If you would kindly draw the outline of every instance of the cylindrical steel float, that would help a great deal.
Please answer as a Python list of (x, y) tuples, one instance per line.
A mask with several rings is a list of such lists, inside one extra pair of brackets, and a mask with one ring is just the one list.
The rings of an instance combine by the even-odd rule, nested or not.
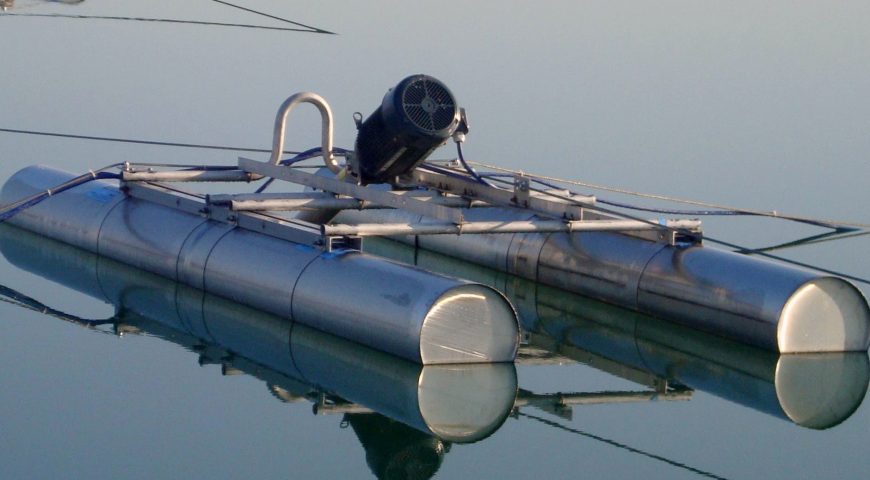
[(354, 403), (441, 439), (454, 442), (474, 442), (489, 435), (501, 426), (512, 409), (517, 392), (516, 370), (512, 364), (418, 365), (305, 326), (157, 276), (103, 257), (8, 226), (0, 226), (0, 252), (15, 266), (111, 304), (124, 313), (120, 328), (140, 330), (200, 353), (200, 364), (221, 363), (224, 372), (242, 372), (264, 380), (274, 394), (287, 401), (302, 398), (314, 401), (317, 393), (326, 393)]
[[(423, 271), (351, 250), (329, 252), (250, 231), (125, 195), (109, 181), (95, 181), (59, 194), (15, 215), (10, 222), (32, 231), (230, 299), (422, 364), (499, 362), (512, 361), (515, 356), (519, 337), (517, 320), (511, 305), (500, 293), (488, 287)], [(10, 178), (2, 189), (2, 200), (7, 203), (43, 191), (72, 178), (71, 174), (44, 166), (27, 167)]]
[[(460, 235), (436, 235), (395, 237), (400, 241), (541, 283), (682, 323), (690, 327), (738, 340), (744, 343), (783, 353), (866, 351), (870, 345), (870, 308), (860, 290), (846, 280), (761, 259), (701, 246), (672, 246), (614, 232), (575, 232)], [(421, 216), (397, 210), (343, 210), (332, 222), (348, 224), (384, 222), (426, 222)], [(531, 212), (507, 208), (465, 209), (465, 218), (469, 221), (482, 218), (512, 220), (531, 218)]]
[(531, 345), (586, 363), (616, 375), (631, 377), (635, 381), (649, 380), (654, 377), (702, 391), (809, 428), (822, 429), (836, 425), (852, 415), (861, 404), (870, 382), (870, 362), (867, 352), (776, 354), (622, 308), (426, 250), (420, 250), (386, 241), (370, 240), (367, 247), (371, 252), (416, 265), (424, 269), (438, 271), (490, 285), (505, 293), (517, 309), (524, 329), (529, 332)]

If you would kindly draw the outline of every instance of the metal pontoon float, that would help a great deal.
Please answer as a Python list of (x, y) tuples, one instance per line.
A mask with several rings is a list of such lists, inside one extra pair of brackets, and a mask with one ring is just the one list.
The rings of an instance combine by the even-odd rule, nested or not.
[[(653, 220), (619, 215), (597, 204), (594, 196), (531, 186), (534, 178), (517, 172), (506, 187), (495, 186), (460, 161), (444, 163), (423, 162), (435, 149), (451, 138), (460, 143), (468, 131), (464, 113), (446, 86), (431, 77), (414, 74), (387, 92), (381, 105), (367, 119), (356, 113), (358, 134), (354, 152), (333, 148), (333, 114), (323, 98), (310, 92), (293, 95), (282, 104), (275, 120), (272, 155), (268, 162), (240, 158), (237, 166), (156, 168), (128, 163), (121, 167), (119, 188), (101, 180), (53, 196), (55, 184), (70, 184), (74, 176), (44, 167), (27, 167), (7, 181), (1, 197), (21, 210), (10, 220), (19, 226), (231, 299), (421, 363), (510, 361), (516, 353), (518, 333), (515, 313), (504, 297), (491, 288), (401, 265), (360, 253), (363, 236), (385, 236), (545, 284), (596, 298), (780, 353), (867, 350), (870, 339), (870, 309), (860, 291), (846, 280), (703, 246), (699, 220)], [(290, 161), (282, 161), (287, 114), (299, 103), (315, 104), (322, 116), (321, 147)], [(201, 195), (176, 189), (169, 182), (246, 182), (283, 180), (308, 188), (307, 192), (262, 193)], [(322, 155), (326, 168), (312, 174), (292, 162)], [(349, 160), (342, 166), (336, 158), (343, 155)]]
[(809, 428), (822, 429), (838, 424), (853, 414), (864, 398), (870, 376), (867, 352), (792, 354), (776, 354), (715, 337), (668, 322), (435, 253), (375, 240), (366, 245), (373, 251), (432, 270), (449, 272), (503, 290), (517, 307), (528, 337), (515, 362), (519, 365), (533, 365), (582, 363), (634, 384), (631, 390), (573, 392), (573, 385), (560, 386), (559, 393), (542, 394), (519, 388), (513, 364), (416, 365), (389, 355), (208, 293), (11, 226), (0, 225), (0, 253), (16, 267), (113, 305), (114, 315), (105, 319), (84, 319), (55, 309), (15, 291), (3, 294), (21, 305), (84, 327), (118, 335), (144, 334), (175, 343), (197, 355), (199, 365), (219, 365), (222, 375), (248, 374), (265, 382), (272, 394), (283, 402), (312, 401), (315, 414), (365, 414), (378, 412), (425, 433), (452, 442), (474, 442), (490, 434), (521, 408), (533, 407), (570, 420), (574, 406), (609, 403), (689, 401), (696, 389)]

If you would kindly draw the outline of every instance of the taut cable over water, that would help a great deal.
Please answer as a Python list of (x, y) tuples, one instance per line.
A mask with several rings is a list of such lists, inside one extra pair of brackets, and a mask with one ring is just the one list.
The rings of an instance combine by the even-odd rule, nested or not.
[[(12, 1), (4, 2), (1, 6), (3, 12), (0, 16), (19, 17), (46, 18), (75, 19), (104, 20), (129, 21), (183, 24), (207, 26), (232, 27), (254, 29), (335, 35), (335, 33), (319, 28), (263, 12), (220, 0), (211, 0), (216, 3), (250, 13), (282, 22), (286, 24), (294, 25), (294, 27), (279, 27), (273, 26), (193, 20), (121, 16), (89, 15), (80, 14), (38, 13), (10, 13), (6, 10), (12, 7)], [(60, 2), (57, 3), (78, 4), (84, 0)]]

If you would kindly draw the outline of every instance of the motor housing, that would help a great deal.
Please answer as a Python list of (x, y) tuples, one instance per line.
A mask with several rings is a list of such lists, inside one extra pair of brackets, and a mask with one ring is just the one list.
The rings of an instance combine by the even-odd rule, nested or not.
[(437, 148), (453, 135), (460, 123), (460, 109), (452, 93), (442, 82), (428, 75), (419, 74), (407, 77), (386, 93), (380, 106), (367, 118), (359, 124), (355, 148), (355, 160), (361, 184), (391, 182), (397, 177), (414, 169)]

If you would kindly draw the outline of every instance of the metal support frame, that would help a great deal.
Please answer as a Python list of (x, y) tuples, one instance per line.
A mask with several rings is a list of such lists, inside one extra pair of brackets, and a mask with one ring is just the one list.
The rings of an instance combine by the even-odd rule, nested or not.
[[(450, 193), (484, 201), (499, 206), (524, 208), (539, 214), (558, 219), (577, 220), (584, 220), (584, 209), (595, 206), (595, 196), (572, 195), (571, 199), (575, 202), (586, 206), (578, 205), (574, 203), (561, 201), (536, 192), (530, 192), (528, 180), (525, 176), (525, 192), (520, 188), (509, 190), (495, 188), (467, 179), (457, 176), (443, 174), (418, 168), (407, 175), (403, 179), (410, 183), (434, 189), (446, 193)], [(571, 194), (567, 192), (561, 192), (567, 196)]]
[[(316, 231), (326, 249), (336, 245), (361, 245), (358, 237), (377, 236), (453, 234), (614, 231), (658, 242), (673, 244), (688, 240), (696, 241), (700, 237), (685, 238), (684, 231), (694, 236), (700, 232), (700, 220), (627, 220), (597, 211), (594, 206), (595, 197), (574, 195), (567, 201), (531, 190), (526, 176), (516, 176), (513, 190), (497, 188), (443, 173), (415, 170), (405, 180), (421, 185), (425, 190), (383, 190), (306, 172), (299, 169), (239, 157), (237, 170), (209, 170), (137, 171), (134, 165), (128, 165), (122, 173), (126, 186), (158, 180), (184, 182), (241, 180), (246, 181), (267, 177), (291, 182), (321, 191), (294, 193), (272, 193), (196, 196), (196, 208), (215, 220), (237, 224), (261, 231), (271, 230), (288, 219), (257, 212), (330, 209), (335, 210), (350, 209), (391, 208), (404, 210), (426, 217), (421, 223), (390, 223), (347, 225), (316, 225), (298, 221), (289, 223), (304, 225), (307, 232)], [(515, 221), (465, 221), (462, 207), (498, 206), (528, 210), (542, 217)], [(172, 190), (175, 195), (190, 201), (191, 196), (179, 190)], [(287, 239), (288, 233), (280, 228), (274, 235)], [(353, 240), (329, 240), (334, 237), (353, 237)], [(173, 197), (169, 202), (180, 206), (178, 198)], [(169, 186), (154, 187), (170, 191)], [(309, 243), (307, 236), (301, 243)]]
[[(557, 191), (554, 195), (531, 188), (531, 178), (518, 171), (513, 175), (513, 188), (500, 188), (457, 174), (424, 167), (415, 169), (397, 180), (408, 185), (427, 189), (427, 199), (407, 192), (383, 190), (351, 183), (352, 175), (346, 181), (307, 173), (294, 168), (280, 165), (280, 158), (283, 153), (287, 118), (291, 110), (300, 103), (312, 103), (321, 113), (321, 151), (326, 167), (335, 174), (345, 172), (333, 155), (333, 114), (326, 100), (313, 92), (301, 92), (288, 97), (278, 109), (274, 123), (272, 151), (267, 163), (239, 157), (238, 169), (139, 171), (132, 165), (126, 163), (122, 175), (123, 182), (173, 182), (252, 181), (267, 177), (291, 182), (328, 193), (213, 195), (192, 200), (176, 191), (174, 198), (165, 187), (154, 186), (149, 189), (129, 188), (135, 194), (154, 197), (161, 188), (171, 199), (159, 198), (158, 202), (175, 202), (177, 207), (198, 208), (210, 218), (261, 231), (274, 230), (276, 236), (303, 237), (306, 244), (316, 226), (312, 224), (291, 223), (284, 219), (255, 212), (381, 208), (401, 209), (427, 218), (422, 223), (412, 224), (320, 225), (320, 243), (329, 249), (336, 245), (361, 245), (360, 236), (372, 236), (449, 234), (614, 231), (672, 245), (685, 240), (699, 242), (700, 222), (696, 220), (645, 221), (638, 219), (627, 220), (595, 209), (596, 197)], [(532, 212), (541, 217), (522, 221), (465, 221), (462, 209), (482, 205), (517, 208)]]
[(466, 234), (495, 233), (533, 233), (599, 231), (613, 231), (622, 232), (658, 230), (664, 227), (671, 229), (696, 229), (701, 223), (696, 220), (669, 220), (662, 226), (634, 220), (615, 220), (587, 220), (569, 221), (547, 220), (507, 221), (476, 221), (457, 225), (448, 223), (378, 223), (347, 225), (322, 225), (321, 230), (325, 235), (392, 236), (403, 235)]
[(390, 191), (381, 190), (365, 187), (335, 179), (311, 174), (295, 169), (261, 162), (240, 157), (238, 162), (240, 169), (250, 172), (303, 185), (309, 187), (372, 202), (376, 204), (399, 209), (403, 209), (431, 218), (456, 224), (460, 224), (464, 222), (461, 210), (426, 202)]
[[(211, 204), (229, 207), (232, 211), (294, 211), (328, 209), (336, 210), (355, 209), (382, 209), (388, 207), (363, 200), (322, 192), (302, 192), (298, 193), (271, 193), (222, 195), (209, 195), (206, 200)], [(475, 202), (456, 196), (446, 196), (428, 191), (399, 191), (394, 193), (411, 197), (421, 201), (451, 207), (467, 208), (488, 206), (482, 202)]]
[(323, 235), (316, 225), (298, 221), (255, 212), (232, 212), (227, 208), (206, 203), (206, 196), (183, 191), (159, 184), (140, 182), (124, 182), (121, 187), (127, 195), (161, 205), (208, 218), (215, 221), (231, 224), (244, 229), (302, 244), (317, 246), (327, 251), (341, 248), (362, 250), (362, 239), (358, 236), (345, 236)]
[(137, 171), (132, 167), (121, 172), (122, 180), (130, 182), (250, 182), (263, 177), (240, 170), (184, 170), (162, 171)]

